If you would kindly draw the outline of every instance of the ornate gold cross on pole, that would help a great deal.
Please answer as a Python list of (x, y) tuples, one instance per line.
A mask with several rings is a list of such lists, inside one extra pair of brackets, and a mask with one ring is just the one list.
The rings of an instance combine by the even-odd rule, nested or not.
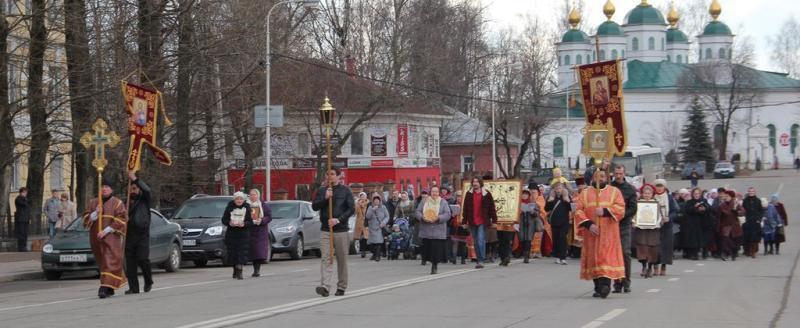
[(102, 221), (103, 217), (102, 184), (102, 175), (104, 170), (108, 163), (105, 152), (106, 147), (111, 148), (116, 147), (120, 140), (119, 136), (114, 131), (108, 131), (108, 125), (103, 119), (97, 119), (92, 126), (93, 133), (87, 132), (81, 137), (80, 142), (88, 151), (94, 146), (94, 157), (92, 164), (96, 169), (97, 173), (98, 193), (98, 232), (103, 231), (103, 226)]

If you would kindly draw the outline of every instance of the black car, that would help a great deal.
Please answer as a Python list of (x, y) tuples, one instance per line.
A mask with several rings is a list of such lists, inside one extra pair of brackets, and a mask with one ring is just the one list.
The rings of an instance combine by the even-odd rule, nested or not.
[[(51, 280), (58, 280), (65, 271), (97, 271), (98, 269), (89, 241), (89, 231), (84, 227), (82, 218), (74, 219), (63, 231), (58, 231), (56, 235), (43, 246), (41, 257), (41, 263), (46, 279)], [(167, 221), (158, 211), (151, 210), (150, 241), (150, 260), (154, 266), (163, 268), (168, 272), (174, 272), (179, 270), (181, 261), (181, 225)]]

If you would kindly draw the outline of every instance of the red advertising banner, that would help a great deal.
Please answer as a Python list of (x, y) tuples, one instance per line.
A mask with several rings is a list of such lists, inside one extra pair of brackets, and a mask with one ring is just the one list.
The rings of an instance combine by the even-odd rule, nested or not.
[(408, 157), (408, 148), (409, 143), (408, 134), (408, 124), (398, 124), (397, 139), (397, 147), (396, 151), (397, 153), (397, 157), (400, 158)]
[(623, 155), (627, 144), (622, 83), (620, 65), (618, 59), (579, 66), (579, 80), (585, 111), (587, 123), (587, 131), (598, 129), (609, 130), (606, 136), (596, 135), (586, 138), (589, 149), (595, 152), (601, 148), (606, 146), (608, 156), (614, 154)]
[[(126, 107), (126, 111), (129, 115), (128, 122), (128, 128), (130, 137), (129, 156), (127, 163), (127, 169), (130, 171), (139, 171), (140, 165), (141, 153), (143, 146), (147, 146), (153, 153), (156, 159), (163, 164), (167, 165), (171, 165), (172, 161), (168, 153), (156, 145), (157, 131), (157, 119), (159, 111), (159, 104), (163, 104), (160, 91), (122, 81), (122, 92)], [(170, 123), (165, 117), (165, 123), (169, 125)]]
[(394, 165), (394, 161), (390, 159), (386, 160), (372, 160), (371, 162), (371, 166), (374, 167), (393, 167)]

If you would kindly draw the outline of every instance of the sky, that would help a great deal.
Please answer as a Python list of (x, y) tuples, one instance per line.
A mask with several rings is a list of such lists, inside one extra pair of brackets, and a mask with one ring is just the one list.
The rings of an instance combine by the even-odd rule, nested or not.
[[(795, 0), (719, 0), (722, 7), (722, 13), (719, 19), (727, 24), (736, 36), (750, 36), (755, 46), (757, 68), (764, 70), (778, 70), (775, 66), (771, 64), (769, 38), (776, 34), (784, 21), (790, 17), (800, 20), (800, 2)], [(556, 26), (561, 14), (559, 8), (563, 5), (563, 0), (481, 0), (487, 10), (489, 23), (493, 31), (509, 27), (519, 27), (522, 21), (520, 14), (529, 14)], [(590, 26), (596, 26), (606, 20), (601, 9), (607, 0), (585, 0), (585, 12), (581, 13), (583, 20)], [(612, 19), (621, 25), (627, 12), (639, 4), (641, 0), (611, 0), (616, 8), (616, 12)], [(670, 0), (649, 0), (649, 3), (657, 7), (664, 7), (669, 5)], [(675, 0), (678, 5), (683, 0)]]

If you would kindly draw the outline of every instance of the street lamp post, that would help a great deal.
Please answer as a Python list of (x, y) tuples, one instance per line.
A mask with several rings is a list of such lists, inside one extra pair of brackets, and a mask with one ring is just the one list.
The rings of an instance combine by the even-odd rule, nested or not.
[(307, 8), (315, 8), (319, 6), (321, 0), (285, 0), (275, 3), (269, 10), (266, 17), (266, 43), (265, 66), (266, 102), (267, 118), (266, 116), (265, 147), (265, 189), (265, 196), (267, 201), (271, 200), (271, 131), (270, 108), (270, 87), (271, 65), (271, 51), (270, 28), (270, 18), (273, 10), (280, 5), (294, 3), (301, 3)]

